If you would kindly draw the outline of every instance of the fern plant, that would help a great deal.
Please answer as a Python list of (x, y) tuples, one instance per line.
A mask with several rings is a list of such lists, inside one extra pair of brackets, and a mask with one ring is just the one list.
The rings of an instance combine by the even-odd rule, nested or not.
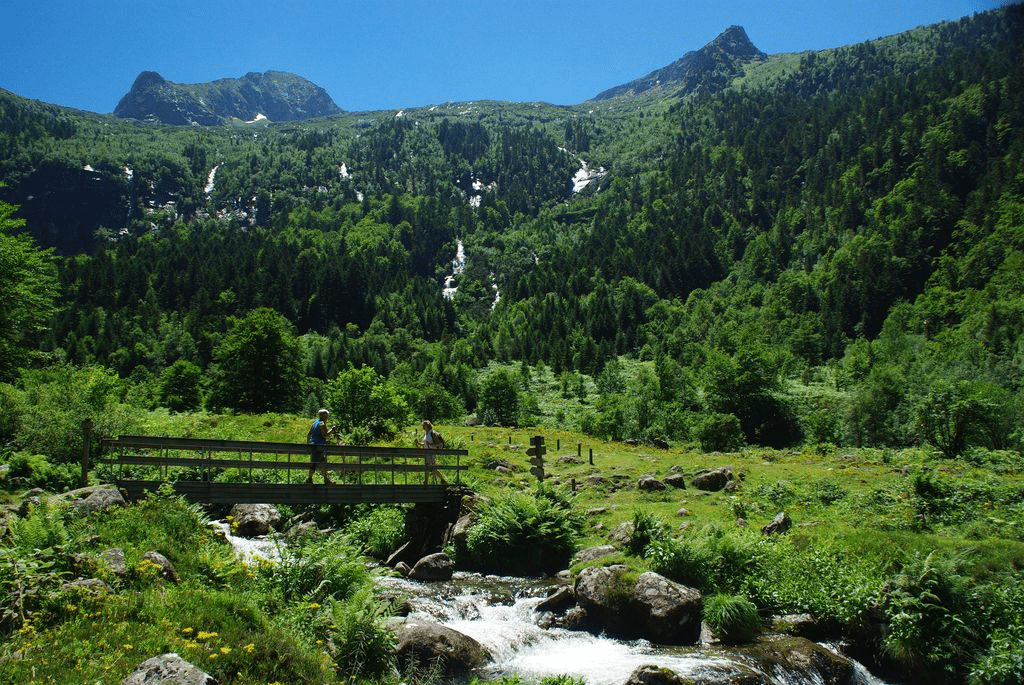
[(582, 526), (582, 518), (569, 507), (566, 499), (547, 491), (542, 491), (535, 495), (513, 493), (494, 499), (480, 511), (478, 521), (468, 530), (465, 548), (469, 564), (480, 569), (504, 573), (531, 573), (565, 567), (575, 549), (575, 542)]

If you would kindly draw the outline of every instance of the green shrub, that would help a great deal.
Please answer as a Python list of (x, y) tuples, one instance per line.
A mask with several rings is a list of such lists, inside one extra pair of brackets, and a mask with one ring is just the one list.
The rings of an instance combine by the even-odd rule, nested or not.
[(64, 519), (64, 510), (49, 500), (44, 500), (38, 505), (29, 505), (25, 516), (12, 518), (8, 525), (8, 542), (12, 547), (25, 552), (63, 547), (71, 540)]
[(847, 546), (822, 538), (807, 541), (791, 536), (787, 538), (775, 536), (759, 541), (739, 584), (739, 590), (760, 606), (769, 608), (776, 613), (810, 613), (821, 620), (834, 622), (855, 630), (865, 621), (869, 608), (874, 604), (885, 577), (876, 562), (863, 556), (850, 555)]
[(281, 550), (281, 559), (275, 563), (261, 564), (257, 569), (259, 580), (264, 589), (286, 601), (297, 601), (323, 603), (330, 599), (345, 600), (370, 580), (370, 574), (364, 565), (358, 549), (354, 548), (339, 534), (323, 539), (299, 538)]
[(745, 597), (727, 594), (715, 594), (704, 599), (703, 617), (710, 630), (726, 643), (737, 644), (754, 640), (760, 632), (761, 622), (756, 606)]
[(20, 419), (22, 399), (21, 393), (14, 387), (5, 383), (0, 383), (0, 443), (6, 443), (14, 437)]
[(396, 660), (394, 652), (395, 635), (385, 624), (392, 613), (389, 605), (375, 598), (372, 584), (364, 584), (347, 600), (331, 600), (329, 614), (331, 621), (325, 632), (328, 652), (336, 664), (338, 672), (349, 682), (380, 681), (396, 672)]
[(28, 451), (44, 454), (54, 463), (80, 463), (83, 444), (82, 420), (89, 418), (94, 420), (94, 447), (99, 447), (99, 438), (131, 433), (138, 412), (122, 402), (125, 384), (113, 371), (99, 366), (74, 367), (68, 364), (25, 372), (23, 383), (25, 387), (20, 420), (16, 428), (15, 441), (19, 447)]
[(972, 653), (977, 636), (972, 613), (982, 614), (978, 607), (971, 607), (974, 593), (968, 578), (960, 573), (957, 559), (941, 557), (934, 553), (925, 556), (915, 555), (905, 565), (902, 571), (888, 582), (881, 604), (886, 619), (882, 645), (884, 653), (898, 664), (904, 672), (928, 675), (937, 679), (941, 677), (962, 678), (965, 658)]
[(405, 515), (402, 510), (392, 507), (375, 507), (353, 521), (347, 526), (345, 534), (350, 543), (359, 548), (366, 554), (378, 559), (383, 559), (396, 549), (401, 542), (405, 534)]
[(693, 431), (694, 436), (699, 442), (702, 450), (706, 452), (720, 451), (724, 452), (738, 450), (745, 444), (745, 437), (741, 427), (740, 420), (733, 414), (714, 413), (706, 416), (697, 423)]
[(724, 530), (714, 525), (691, 530), (681, 539), (655, 540), (647, 548), (646, 557), (653, 570), (675, 581), (698, 589), (705, 593), (735, 591), (741, 587), (745, 577), (753, 571), (753, 562), (757, 553), (760, 537), (743, 530)]
[(63, 509), (44, 501), (41, 505), (30, 506), (25, 517), (12, 517), (8, 523), (8, 533), (0, 546), (0, 636), (32, 624), (38, 624), (51, 619), (38, 611), (55, 596), (60, 586), (71, 578), (70, 559), (66, 548), (72, 537), (65, 524)]
[(468, 565), (481, 570), (516, 574), (554, 571), (566, 567), (575, 549), (575, 540), (582, 527), (581, 517), (554, 491), (542, 490), (535, 495), (512, 493), (495, 498), (481, 508), (477, 521), (468, 531), (464, 550), (459, 550), (460, 560), (464, 551)]
[(971, 667), (968, 681), (970, 685), (1018, 685), (1024, 682), (1024, 625), (1019, 624), (1009, 628), (995, 630), (991, 636), (991, 644), (987, 652), (980, 656)]
[(661, 540), (668, 537), (668, 528), (666, 524), (645, 510), (637, 509), (633, 513), (632, 531), (627, 548), (630, 554), (637, 556), (642, 556), (649, 545), (656, 540)]
[(79, 464), (53, 464), (45, 455), (22, 452), (15, 452), (8, 461), (9, 468), (6, 477), (9, 483), (22, 487), (33, 488), (37, 487), (57, 492), (62, 492), (75, 486), (81, 475)]

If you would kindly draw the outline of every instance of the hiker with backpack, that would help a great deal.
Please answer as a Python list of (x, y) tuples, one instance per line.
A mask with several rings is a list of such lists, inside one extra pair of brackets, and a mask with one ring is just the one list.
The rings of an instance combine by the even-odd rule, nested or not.
[(307, 436), (307, 442), (310, 446), (311, 452), (311, 461), (307, 483), (312, 484), (314, 474), (318, 466), (325, 484), (332, 485), (333, 481), (328, 477), (326, 467), (327, 459), (324, 449), (330, 437), (336, 434), (336, 427), (328, 429), (327, 422), (330, 414), (327, 409), (319, 409), (317, 418), (310, 427)]
[[(418, 446), (427, 449), (444, 449), (445, 445), (444, 438), (440, 433), (433, 429), (432, 423), (428, 420), (424, 420), (421, 425), (424, 432), (422, 439), (417, 440)], [(428, 468), (425, 474), (425, 479), (424, 484), (428, 484), (430, 472), (432, 469), (439, 480), (447, 486), (448, 482), (436, 467), (436, 461), (434, 456), (429, 454), (425, 456), (425, 463)]]

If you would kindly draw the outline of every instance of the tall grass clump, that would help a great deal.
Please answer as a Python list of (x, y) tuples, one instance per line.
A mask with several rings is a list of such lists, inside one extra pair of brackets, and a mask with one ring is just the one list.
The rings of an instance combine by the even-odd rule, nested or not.
[(720, 638), (723, 643), (736, 644), (749, 642), (755, 639), (761, 630), (761, 620), (756, 606), (744, 596), (718, 593), (705, 598), (703, 608), (703, 617), (710, 630)]
[(632, 530), (627, 547), (628, 551), (635, 556), (643, 556), (649, 545), (654, 542), (667, 539), (668, 535), (668, 526), (655, 516), (644, 510), (638, 508), (634, 510), (632, 522)]

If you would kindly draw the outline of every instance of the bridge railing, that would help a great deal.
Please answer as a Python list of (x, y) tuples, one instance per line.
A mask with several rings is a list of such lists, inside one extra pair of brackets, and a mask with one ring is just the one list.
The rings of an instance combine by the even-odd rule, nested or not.
[[(103, 440), (104, 454), (94, 462), (109, 467), (111, 478), (132, 495), (157, 486), (162, 482), (173, 482), (177, 490), (208, 501), (239, 501), (240, 493), (246, 492), (244, 501), (337, 501), (434, 501), (447, 483), (460, 484), (460, 473), (467, 468), (460, 461), (469, 451), (461, 449), (426, 450), (421, 448), (326, 445), (321, 448), (327, 461), (323, 466), (336, 485), (326, 486), (331, 494), (324, 495), (325, 486), (308, 484), (306, 480), (312, 466), (310, 444), (140, 436), (121, 436), (117, 439)], [(235, 470), (230, 482), (217, 482), (217, 476), (228, 470)]]

